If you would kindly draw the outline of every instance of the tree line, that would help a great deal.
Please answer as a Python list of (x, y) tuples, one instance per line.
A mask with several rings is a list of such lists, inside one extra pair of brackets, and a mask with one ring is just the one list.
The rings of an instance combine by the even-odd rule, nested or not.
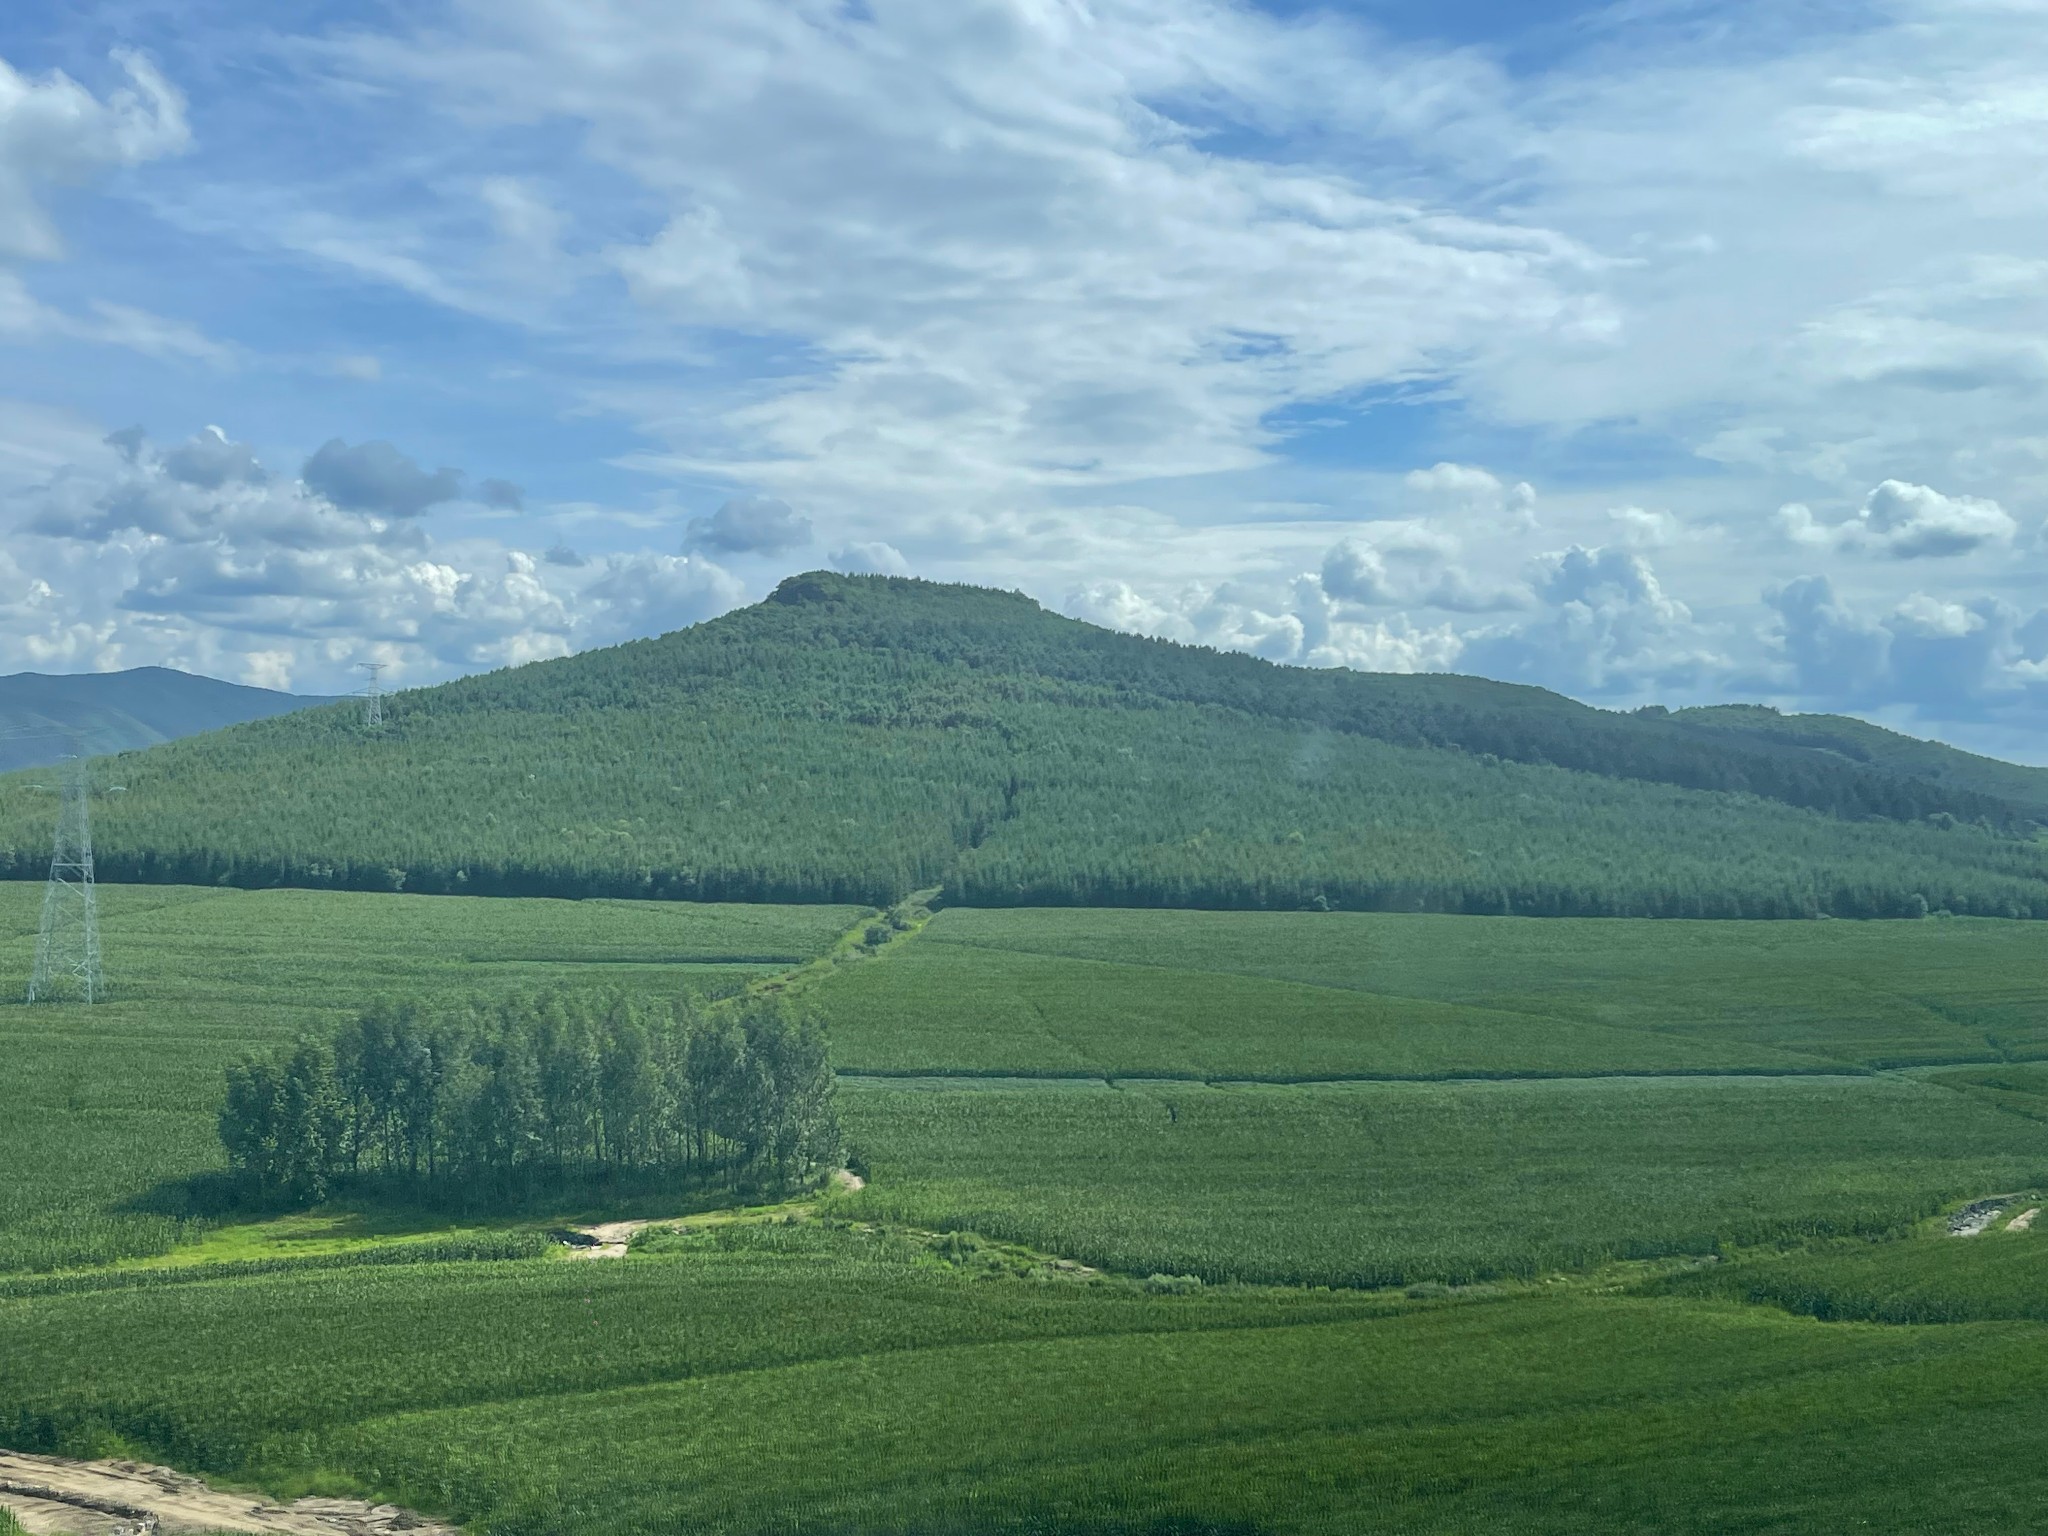
[(842, 1148), (823, 1028), (771, 998), (650, 1008), (617, 995), (596, 997), (560, 992), (447, 1009), (406, 1002), (378, 1004), (325, 1036), (309, 1036), (271, 1057), (231, 1066), (218, 1130), (234, 1177), (246, 1193), (266, 1203), (311, 1204), (345, 1190), (366, 1190), (429, 1203), (483, 1204), (592, 1187), (656, 1188), (703, 1184), (782, 1189), (802, 1185), (833, 1164)]

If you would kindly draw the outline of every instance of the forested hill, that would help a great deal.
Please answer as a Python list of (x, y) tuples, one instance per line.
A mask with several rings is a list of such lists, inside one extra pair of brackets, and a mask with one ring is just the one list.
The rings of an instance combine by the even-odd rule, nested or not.
[(162, 667), (145, 667), (113, 672), (70, 675), (26, 673), (0, 676), (0, 771), (53, 763), (70, 753), (74, 739), (98, 753), (125, 751), (328, 702), (268, 689), (245, 686)]
[(1905, 735), (1852, 717), (1824, 714), (1786, 714), (1762, 705), (1725, 705), (1678, 710), (1670, 717), (1682, 726), (1798, 748), (1813, 754), (1825, 754), (1881, 771), (2002, 799), (2043, 820), (2048, 820), (2048, 768), (2020, 765)]
[[(788, 580), (764, 603), (661, 638), (392, 696), (374, 733), (347, 704), (255, 723), (126, 756), (96, 824), (104, 878), (450, 891), (877, 902), (938, 884), (952, 903), (1396, 908), (1549, 914), (1892, 915), (1938, 909), (2048, 918), (2048, 845), (2037, 841), (2030, 803), (1751, 733), (1707, 729), (1675, 716), (1602, 712), (1536, 689), (1467, 678), (1315, 671), (1110, 632), (1052, 614), (1020, 595), (909, 580), (816, 573)], [(0, 781), (0, 873), (39, 874), (53, 808), (19, 778)]]

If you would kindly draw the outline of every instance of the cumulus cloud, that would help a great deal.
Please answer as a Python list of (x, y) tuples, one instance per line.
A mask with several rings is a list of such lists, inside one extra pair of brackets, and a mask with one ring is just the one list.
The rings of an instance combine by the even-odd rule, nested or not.
[(2028, 617), (2002, 600), (1986, 596), (1959, 601), (1916, 591), (1873, 618), (1840, 597), (1826, 576), (1808, 576), (1768, 589), (1763, 597), (1776, 616), (1768, 650), (1785, 695), (1835, 708), (1872, 709), (1907, 704), (1932, 719), (1966, 720), (2048, 697), (2048, 609)]
[(1441, 461), (1430, 468), (1411, 471), (1404, 478), (1404, 484), (1411, 491), (1480, 512), (1505, 517), (1516, 526), (1526, 529), (1535, 526), (1537, 497), (1534, 487), (1525, 480), (1509, 484), (1485, 468)]
[(686, 528), (685, 547), (724, 553), (777, 553), (810, 543), (812, 533), (810, 521), (782, 501), (768, 496), (747, 496), (727, 500), (709, 517), (692, 518)]
[(1610, 509), (1606, 516), (1616, 525), (1616, 532), (1620, 542), (1631, 548), (1650, 550), (1661, 549), (1675, 542), (1679, 534), (1679, 522), (1673, 514), (1665, 510), (1651, 510), (1633, 505)]
[(583, 601), (592, 612), (588, 621), (593, 635), (616, 639), (671, 631), (723, 612), (743, 600), (744, 589), (734, 577), (703, 557), (645, 554), (607, 560), (599, 577), (584, 590)]
[(1824, 576), (1806, 576), (1765, 591), (1765, 602), (1779, 617), (1773, 648), (1793, 689), (1801, 695), (1861, 700), (1870, 697), (1887, 676), (1891, 635), (1880, 625), (1862, 620), (1838, 600), (1831, 582)]
[[(196, 487), (215, 489), (230, 483), (260, 484), (268, 478), (249, 444), (231, 441), (221, 428), (210, 426), (186, 442), (170, 449), (163, 456), (163, 471), (173, 480)], [(141, 442), (140, 429), (133, 429), (135, 433), (129, 455), (132, 459)]]
[(1456, 660), (1462, 643), (1448, 625), (1417, 626), (1405, 614), (1368, 619), (1324, 591), (1320, 577), (1312, 572), (1280, 587), (1265, 588), (1249, 583), (1192, 584), (1177, 590), (1144, 593), (1121, 581), (1094, 581), (1070, 591), (1063, 608), (1071, 616), (1125, 632), (1248, 652), (1277, 662), (1399, 672), (1442, 670)]
[(1647, 689), (1686, 687), (1726, 666), (1726, 659), (1699, 629), (1688, 606), (1667, 593), (1648, 560), (1640, 553), (1616, 547), (1575, 546), (1539, 558), (1532, 576), (1538, 614), (1527, 622), (1478, 632), (1468, 639), (1464, 660), (1482, 674), (1590, 695), (1639, 693)]
[(1460, 543), (1453, 535), (1421, 523), (1401, 522), (1377, 525), (1332, 547), (1325, 556), (1319, 574), (1322, 590), (1337, 601), (1365, 606), (1411, 605), (1464, 613), (1492, 612), (1527, 607), (1531, 598), (1525, 588), (1481, 584), (1459, 563)]
[(1863, 540), (1897, 558), (1958, 555), (2011, 540), (2017, 524), (1997, 502), (1966, 496), (1947, 496), (1928, 487), (1887, 479), (1871, 492), (1859, 516)]
[(1778, 527), (1791, 542), (1810, 548), (1864, 549), (1902, 560), (1959, 556), (2010, 543), (2017, 530), (2016, 520), (1995, 501), (1966, 496), (1949, 496), (1923, 485), (1888, 478), (1869, 493), (1861, 509), (1849, 520), (1832, 524), (1820, 522), (1808, 506), (1795, 502), (1779, 508)]
[(898, 576), (908, 575), (911, 569), (903, 554), (892, 545), (884, 542), (850, 543), (832, 552), (829, 558), (834, 568), (848, 574), (868, 574)]
[(462, 472), (445, 467), (430, 473), (387, 441), (368, 441), (352, 447), (337, 437), (322, 445), (305, 463), (300, 476), (307, 486), (344, 510), (379, 513), (395, 517), (414, 517), (436, 503), (452, 500), (461, 494)]
[(251, 452), (221, 429), (159, 451), (139, 430), (119, 432), (86, 455), (0, 499), (0, 650), (38, 666), (103, 667), (157, 662), (262, 681), (339, 688), (352, 663), (368, 653), (393, 664), (393, 677), (429, 680), (486, 666), (514, 664), (695, 622), (744, 600), (743, 585), (707, 558), (613, 553), (595, 564), (559, 545), (543, 558), (484, 538), (435, 540), (416, 518), (340, 505), (312, 485), (269, 477)]

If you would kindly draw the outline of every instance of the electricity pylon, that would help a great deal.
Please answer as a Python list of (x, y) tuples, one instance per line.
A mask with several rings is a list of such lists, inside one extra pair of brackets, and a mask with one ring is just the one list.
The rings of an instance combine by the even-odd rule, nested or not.
[(364, 663), (359, 666), (368, 673), (368, 679), (360, 694), (363, 700), (363, 724), (366, 729), (379, 729), (383, 722), (382, 708), (381, 673), (386, 663)]
[(53, 856), (42, 909), (35, 960), (27, 996), (28, 1003), (55, 1000), (68, 993), (88, 1005), (103, 1000), (106, 990), (102, 967), (90, 822), (90, 781), (88, 763), (81, 746), (66, 760)]

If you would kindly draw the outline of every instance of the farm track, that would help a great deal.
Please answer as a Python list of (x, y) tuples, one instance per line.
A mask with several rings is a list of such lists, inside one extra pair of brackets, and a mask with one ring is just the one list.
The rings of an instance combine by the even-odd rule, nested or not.
[(180, 1536), (184, 1533), (249, 1533), (260, 1536), (461, 1536), (457, 1527), (437, 1523), (406, 1509), (358, 1500), (304, 1498), (282, 1505), (212, 1488), (202, 1480), (167, 1468), (125, 1461), (86, 1462), (0, 1451), (0, 1509), (8, 1509), (33, 1536)]

